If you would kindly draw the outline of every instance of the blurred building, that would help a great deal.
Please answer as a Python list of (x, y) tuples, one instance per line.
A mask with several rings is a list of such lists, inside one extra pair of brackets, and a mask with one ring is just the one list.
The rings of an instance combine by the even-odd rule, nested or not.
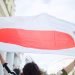
[(13, 16), (14, 15), (14, 11), (15, 5), (14, 0), (0, 0), (0, 17), (3, 16)]

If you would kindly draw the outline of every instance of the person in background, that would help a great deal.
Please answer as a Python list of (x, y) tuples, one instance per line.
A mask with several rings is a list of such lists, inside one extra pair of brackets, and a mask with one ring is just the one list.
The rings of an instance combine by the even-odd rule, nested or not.
[[(26, 64), (25, 65), (22, 71), (24, 71), (20, 74), (23, 75), (41, 75), (41, 73), (40, 69), (37, 64), (33, 63), (35, 62), (31, 62)], [(9, 73), (13, 75), (17, 75), (16, 71), (14, 69), (14, 72), (10, 70), (8, 66), (7, 67), (7, 62), (4, 60), (2, 55), (0, 53), (0, 60), (3, 66), (7, 71)]]
[(41, 72), (38, 66), (36, 66), (38, 65), (33, 62), (29, 63), (28, 63), (24, 66), (23, 71), (23, 75), (41, 75)]

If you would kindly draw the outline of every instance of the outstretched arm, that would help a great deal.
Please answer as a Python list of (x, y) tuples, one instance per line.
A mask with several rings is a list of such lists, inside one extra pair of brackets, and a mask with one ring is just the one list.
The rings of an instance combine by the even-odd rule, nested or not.
[[(67, 75), (74, 69), (75, 63), (75, 59), (74, 61), (69, 64), (69, 65), (61, 70), (62, 73), (59, 75)], [(58, 73), (59, 73), (59, 72), (58, 71)]]
[(63, 69), (68, 73), (70, 73), (74, 68), (75, 64), (75, 60), (66, 67)]
[(7, 64), (2, 55), (0, 53), (0, 60), (3, 66), (7, 71), (7, 72), (11, 74), (16, 75), (15, 73), (11, 71), (7, 65)]

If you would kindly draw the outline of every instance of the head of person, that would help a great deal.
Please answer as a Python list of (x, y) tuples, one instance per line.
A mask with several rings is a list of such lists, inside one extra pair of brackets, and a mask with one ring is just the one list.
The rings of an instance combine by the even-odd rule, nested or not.
[(23, 75), (41, 75), (41, 72), (38, 66), (38, 65), (33, 62), (29, 62), (31, 63), (27, 63), (24, 67), (23, 70)]
[(20, 75), (20, 69), (18, 68), (16, 68), (12, 70), (17, 74), (15, 75)]

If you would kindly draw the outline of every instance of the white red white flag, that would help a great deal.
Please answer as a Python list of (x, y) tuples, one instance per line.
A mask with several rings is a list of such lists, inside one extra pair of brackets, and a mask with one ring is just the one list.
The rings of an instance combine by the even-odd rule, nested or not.
[(24, 52), (39, 53), (49, 53), (58, 54), (71, 55), (75, 55), (74, 52), (75, 54), (75, 33), (74, 35), (75, 29), (75, 25), (65, 21), (60, 20), (54, 17), (50, 16), (46, 14), (40, 15), (32, 17), (5, 17), (7, 18), (1, 17), (0, 20), (0, 50), (2, 51), (17, 52)]

